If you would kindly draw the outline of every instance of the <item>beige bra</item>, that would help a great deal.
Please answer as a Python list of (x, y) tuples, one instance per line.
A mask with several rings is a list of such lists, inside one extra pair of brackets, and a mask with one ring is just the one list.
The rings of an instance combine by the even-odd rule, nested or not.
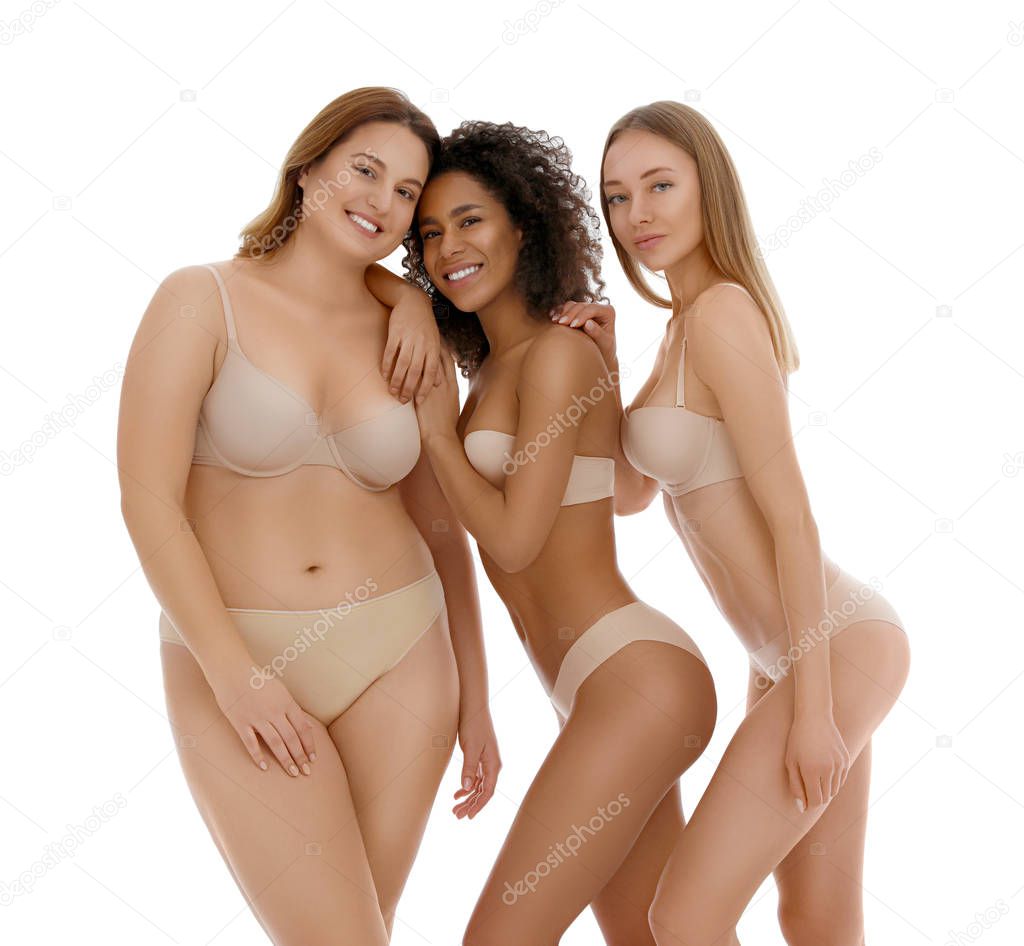
[(283, 475), (305, 464), (333, 466), (359, 486), (371, 491), (383, 491), (406, 476), (416, 464), (420, 451), (420, 434), (413, 401), (403, 402), (377, 416), (326, 434), (315, 411), (303, 397), (250, 362), (239, 346), (231, 304), (224, 281), (216, 267), (204, 264), (213, 274), (219, 288), (228, 336), (228, 352), (202, 404), (198, 420), (192, 463), (223, 466), (246, 476), (265, 477)]
[[(677, 377), (676, 406), (648, 406), (625, 411), (620, 423), (620, 436), (623, 452), (631, 464), (641, 473), (658, 481), (663, 491), (672, 496), (678, 496), (702, 487), (744, 476), (724, 421), (688, 410), (684, 406), (684, 371), (686, 340), (684, 335), (681, 347)], [(731, 285), (747, 291), (736, 283), (720, 283), (716, 285)]]
[[(615, 458), (575, 455), (568, 482), (560, 505), (565, 506), (594, 501), (614, 496)], [(478, 429), (466, 434), (463, 446), (471, 465), (494, 486), (499, 489), (503, 486), (506, 474), (506, 465), (515, 465), (509, 450), (515, 443), (515, 435), (488, 429)]]

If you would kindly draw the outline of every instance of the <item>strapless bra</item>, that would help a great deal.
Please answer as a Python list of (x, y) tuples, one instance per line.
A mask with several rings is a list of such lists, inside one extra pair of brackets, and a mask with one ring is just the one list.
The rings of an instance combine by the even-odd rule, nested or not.
[(283, 475), (305, 464), (333, 466), (359, 486), (371, 491), (383, 491), (400, 480), (414, 468), (420, 453), (420, 433), (413, 401), (403, 402), (381, 414), (326, 434), (315, 411), (303, 397), (253, 364), (239, 346), (231, 304), (223, 278), (215, 266), (204, 264), (213, 274), (219, 288), (228, 337), (228, 352), (200, 408), (192, 463), (223, 466), (246, 476), (265, 477)]
[[(624, 455), (639, 472), (658, 481), (662, 489), (671, 496), (678, 496), (702, 487), (744, 476), (724, 421), (685, 409), (684, 372), (686, 342), (685, 335), (682, 341), (677, 378), (675, 406), (646, 406), (623, 412), (620, 424), (620, 438)], [(732, 286), (747, 291), (736, 283), (718, 283)]]
[[(589, 502), (614, 496), (615, 458), (575, 455), (568, 482), (560, 505), (564, 506)], [(470, 464), (496, 488), (503, 487), (506, 474), (506, 465), (515, 463), (509, 452), (515, 441), (514, 435), (490, 429), (477, 429), (465, 435), (463, 447)]]

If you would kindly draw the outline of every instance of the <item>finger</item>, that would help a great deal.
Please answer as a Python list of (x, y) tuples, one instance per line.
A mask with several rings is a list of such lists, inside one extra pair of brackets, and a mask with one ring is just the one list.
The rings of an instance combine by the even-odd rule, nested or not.
[(421, 347), (414, 347), (411, 356), (408, 369), (402, 387), (402, 395), (403, 402), (412, 399), (421, 381), (426, 359), (426, 351)]
[(289, 775), (298, 776), (299, 771), (292, 758), (284, 741), (279, 733), (270, 721), (263, 721), (255, 728), (282, 768)]
[(475, 806), (474, 814), (480, 811), (489, 801), (495, 792), (499, 766), (494, 766), (489, 764), (485, 761), (483, 765), (483, 777), (479, 796)]
[(403, 391), (404, 383), (409, 366), (412, 360), (412, 352), (407, 344), (398, 352), (391, 378), (390, 385), (390, 394), (403, 398)]
[(258, 739), (254, 731), (251, 727), (247, 727), (242, 731), (238, 731), (243, 744), (256, 765), (262, 770), (267, 771), (268, 765), (260, 748)]
[(807, 809), (807, 801), (802, 781), (799, 776), (795, 763), (786, 763), (788, 785), (796, 807), (802, 814)]
[(437, 357), (430, 356), (426, 358), (419, 386), (416, 395), (416, 403), (420, 404), (438, 383), (440, 379), (438, 377), (440, 366)]
[(583, 303), (570, 301), (564, 305), (560, 313), (557, 321), (562, 324), (566, 324), (570, 322), (578, 310), (586, 304)]
[(392, 375), (394, 364), (394, 360), (398, 352), (400, 344), (399, 338), (397, 334), (392, 334), (389, 328), (389, 333), (381, 363), (381, 372), (386, 381), (390, 381)]
[(309, 761), (292, 721), (285, 712), (279, 719), (275, 720), (275, 726), (283, 739), (294, 762), (303, 773), (307, 775), (311, 774)]
[(582, 306), (573, 313), (569, 323), (571, 327), (576, 328), (583, 324), (587, 318), (595, 314), (596, 307), (588, 304)]
[(303, 752), (308, 760), (313, 763), (316, 759), (314, 729), (310, 716), (296, 704), (294, 709), (288, 713), (289, 719), (294, 727), (299, 739)]

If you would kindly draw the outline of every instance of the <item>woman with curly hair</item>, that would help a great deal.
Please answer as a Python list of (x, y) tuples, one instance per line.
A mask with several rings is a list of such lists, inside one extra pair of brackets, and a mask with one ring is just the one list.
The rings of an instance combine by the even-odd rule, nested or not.
[[(453, 365), (419, 408), (420, 429), (431, 466), (455, 514), (477, 541), (483, 563), (553, 704), (561, 730), (526, 794), (468, 925), (465, 944), (555, 944), (577, 915), (590, 903), (608, 943), (653, 944), (647, 914), (666, 858), (683, 825), (678, 780), (706, 747), (717, 717), (713, 681), (699, 649), (680, 626), (636, 597), (616, 565), (612, 505), (619, 414), (599, 349), (587, 338), (549, 323), (550, 307), (568, 298), (601, 299), (599, 228), (584, 182), (570, 170), (571, 154), (559, 138), (509, 124), (466, 122), (445, 139), (419, 206), (405, 262), (412, 280), (432, 292), (441, 330), (471, 386), (461, 417)], [(468, 784), (467, 814), (494, 789), (486, 778)]]
[[(909, 670), (909, 645), (899, 614), (880, 593), (877, 578), (866, 584), (845, 571), (823, 551), (793, 442), (787, 403), (787, 377), (799, 364), (792, 334), (757, 246), (738, 175), (723, 142), (706, 118), (689, 106), (664, 100), (634, 109), (614, 124), (604, 144), (601, 203), (617, 254), (629, 280), (645, 300), (672, 312), (651, 374), (622, 418), (616, 499), (619, 514), (638, 513), (661, 492), (668, 518), (725, 618), (749, 653), (748, 710), (667, 865), (650, 917), (659, 946), (732, 946), (738, 917), (768, 874), (775, 871), (782, 932), (790, 946), (858, 946), (864, 942), (862, 884), (872, 736), (898, 698)], [(582, 298), (555, 313), (555, 319), (583, 329), (615, 368), (614, 310)], [(663, 298), (650, 287), (642, 271), (664, 273), (671, 298)]]

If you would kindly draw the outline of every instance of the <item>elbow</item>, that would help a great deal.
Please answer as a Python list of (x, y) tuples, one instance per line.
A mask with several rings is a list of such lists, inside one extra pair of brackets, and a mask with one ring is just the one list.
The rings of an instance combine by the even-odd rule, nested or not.
[(616, 482), (616, 487), (613, 502), (613, 511), (616, 516), (630, 516), (644, 511), (651, 503), (660, 490), (658, 482), (644, 476), (639, 484), (619, 478)]
[(536, 560), (541, 550), (541, 545), (526, 539), (518, 539), (514, 536), (510, 536), (500, 543), (500, 548), (495, 549), (491, 556), (502, 570), (510, 575), (523, 571)]
[(771, 518), (769, 522), (769, 528), (776, 542), (782, 540), (797, 541), (801, 543), (810, 541), (816, 544), (820, 544), (820, 537), (816, 521), (808, 506), (782, 511)]

